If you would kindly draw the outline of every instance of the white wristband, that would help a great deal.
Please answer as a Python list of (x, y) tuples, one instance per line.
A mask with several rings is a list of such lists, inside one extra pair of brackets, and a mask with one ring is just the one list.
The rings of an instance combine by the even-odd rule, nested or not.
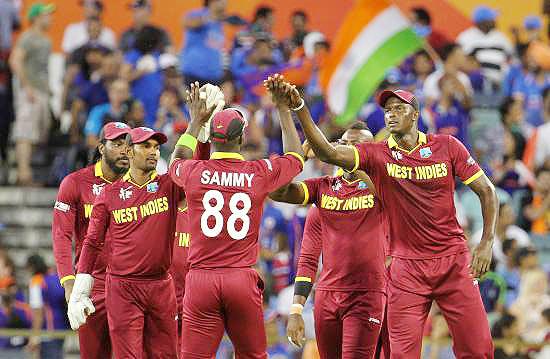
[(291, 315), (294, 314), (302, 315), (303, 311), (303, 307), (304, 308), (302, 304), (295, 303), (291, 305), (290, 313)]
[(295, 112), (300, 110), (304, 107), (305, 103), (304, 99), (302, 97), (301, 99), (301, 104), (296, 108), (294, 108), (291, 110)]

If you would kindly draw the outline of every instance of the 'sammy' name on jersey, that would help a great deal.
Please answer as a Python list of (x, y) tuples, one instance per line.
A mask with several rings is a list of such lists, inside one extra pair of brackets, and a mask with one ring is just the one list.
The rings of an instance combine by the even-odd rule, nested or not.
[(370, 194), (361, 196), (357, 196), (345, 199), (340, 199), (336, 197), (322, 194), (321, 199), (321, 208), (323, 209), (341, 211), (348, 211), (362, 209), (368, 209), (374, 207), (374, 195)]
[(424, 166), (419, 166), (413, 167), (391, 163), (386, 163), (386, 167), (388, 175), (395, 178), (403, 179), (430, 180), (445, 177), (448, 175), (447, 163), (438, 163), (430, 165)]
[(153, 199), (139, 206), (133, 206), (131, 207), (113, 210), (112, 212), (114, 219), (117, 224), (126, 223), (139, 220), (138, 213), (143, 218), (149, 216), (158, 214), (169, 210), (168, 199), (166, 196), (161, 198)]
[(221, 171), (221, 172), (216, 171), (212, 172), (208, 170), (203, 170), (201, 174), (200, 180), (202, 184), (213, 184), (221, 186), (238, 187), (252, 187), (252, 180), (255, 174), (251, 173), (225, 172)]

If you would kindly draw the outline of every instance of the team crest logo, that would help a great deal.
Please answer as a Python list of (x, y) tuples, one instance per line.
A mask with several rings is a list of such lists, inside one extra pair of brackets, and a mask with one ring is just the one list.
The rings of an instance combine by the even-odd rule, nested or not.
[(364, 181), (360, 181), (358, 185), (358, 189), (362, 189), (361, 190), (369, 188), (368, 187), (368, 186)]
[(129, 128), (129, 126), (124, 123), (120, 122), (114, 122), (114, 126), (119, 129), (125, 128)]
[(421, 158), (428, 158), (432, 155), (432, 151), (431, 151), (430, 147), (425, 147), (427, 148), (421, 148), (420, 150), (420, 154)]
[(105, 183), (101, 183), (103, 184), (93, 184), (92, 188), (92, 192), (94, 196), (96, 196), (100, 195), (105, 185)]
[(123, 200), (125, 200), (129, 199), (132, 195), (132, 191), (130, 189), (133, 187), (131, 186), (126, 188), (121, 188), (119, 193), (119, 197)]
[(392, 157), (397, 160), (402, 160), (403, 156), (401, 152), (397, 151), (392, 151)]
[(340, 180), (336, 180), (336, 181), (332, 186), (333, 191), (335, 191), (335, 192), (342, 188), (342, 182), (341, 184)]
[(158, 191), (159, 187), (158, 182), (152, 182), (147, 185), (147, 192), (150, 193), (156, 193)]

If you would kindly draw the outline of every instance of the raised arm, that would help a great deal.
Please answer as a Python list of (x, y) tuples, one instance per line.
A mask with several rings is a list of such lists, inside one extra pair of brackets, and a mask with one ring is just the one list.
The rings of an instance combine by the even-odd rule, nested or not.
[(292, 93), (297, 90), (295, 87), (284, 81), (283, 75), (276, 74), (268, 77), (264, 82), (264, 85), (270, 93), (273, 101), (276, 105), (281, 125), (282, 135), (283, 149), (285, 153), (291, 152), (299, 154), (303, 159), (304, 155), (300, 139), (293, 121), (290, 109), (290, 105), (292, 100)]
[(358, 159), (356, 159), (356, 152), (351, 146), (333, 146), (327, 139), (321, 131), (315, 124), (305, 103), (294, 85), (284, 82), (291, 87), (290, 91), (288, 104), (290, 109), (295, 112), (303, 129), (308, 142), (318, 158), (324, 162), (333, 164), (348, 170), (355, 169)]
[(177, 159), (192, 159), (194, 151), (197, 145), (197, 139), (202, 125), (207, 122), (214, 108), (208, 110), (206, 106), (206, 99), (200, 99), (199, 82), (191, 83), (190, 89), (187, 93), (187, 100), (189, 107), (191, 120), (184, 135), (181, 136), (176, 145), (171, 157), (171, 162)]

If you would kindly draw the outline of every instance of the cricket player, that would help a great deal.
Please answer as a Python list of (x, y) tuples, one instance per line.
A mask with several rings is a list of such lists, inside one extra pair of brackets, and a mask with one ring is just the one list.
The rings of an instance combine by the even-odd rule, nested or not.
[[(210, 140), (214, 151), (208, 161), (191, 160), (201, 126), (209, 120), (211, 110), (206, 109), (206, 101), (199, 97), (199, 84), (191, 84), (189, 96), (191, 119), (187, 132), (180, 139), (173, 153), (174, 161), (171, 165), (170, 173), (175, 182), (184, 189), (188, 206), (192, 244), (189, 249), (189, 271), (187, 275), (183, 311), (183, 338), (181, 358), (210, 358), (215, 354), (225, 329), (234, 346), (236, 358), (267, 358), (262, 303), (263, 282), (254, 268), (259, 254), (258, 233), (265, 199), (269, 193), (289, 182), (302, 171), (304, 162), (300, 141), (287, 105), (284, 105), (285, 115), (281, 119), (283, 144), (286, 154), (256, 161), (245, 161), (240, 151), (246, 121), (240, 112), (234, 109), (226, 109), (214, 115), (210, 124)], [(269, 90), (281, 84), (282, 78), (268, 78), (265, 84)]]
[[(321, 358), (373, 358), (383, 319), (386, 300), (385, 256), (387, 229), (387, 223), (378, 197), (374, 191), (373, 184), (365, 174), (360, 178), (357, 172), (335, 176), (326, 176), (289, 184), (271, 194), (270, 198), (276, 201), (303, 205), (313, 203), (318, 209), (322, 232), (321, 239), (304, 235), (299, 259), (293, 300), (288, 323), (288, 334), (291, 341), (300, 347), (304, 338), (304, 323), (301, 316), (303, 307), (312, 288), (318, 265), (319, 253), (313, 249), (319, 247), (308, 243), (320, 240), (322, 249), (323, 267), (316, 289), (314, 312), (317, 344)], [(372, 141), (373, 137), (363, 122), (358, 122), (345, 132), (340, 141), (341, 144), (352, 145)]]
[[(60, 186), (53, 212), (52, 235), (54, 256), (61, 284), (64, 288), (66, 299), (68, 303), (73, 288), (75, 276), (75, 264), (78, 264), (84, 240), (95, 199), (102, 191), (108, 185), (122, 177), (128, 171), (129, 161), (127, 154), (126, 136), (131, 129), (125, 124), (120, 122), (110, 122), (103, 127), (100, 133), (100, 142), (96, 151), (97, 155), (93, 164), (70, 174), (64, 178)], [(92, 300), (95, 306), (95, 313), (79, 331), (80, 354), (82, 358), (111, 358), (111, 344), (105, 304), (105, 278), (106, 262), (104, 253), (101, 253), (90, 273), (94, 276), (94, 284), (91, 295)], [(73, 256), (73, 240), (75, 245), (75, 251)]]
[[(109, 247), (108, 256), (109, 260), (106, 281), (106, 305), (113, 350), (115, 358), (177, 358), (177, 342), (176, 301), (174, 283), (168, 272), (171, 264), (177, 211), (182, 192), (167, 175), (158, 175), (155, 170), (160, 154), (160, 145), (167, 141), (166, 135), (145, 127), (139, 127), (131, 130), (127, 138), (130, 169), (121, 179), (104, 189), (96, 199), (78, 267), (78, 271), (68, 310), (72, 328), (76, 329), (86, 321), (86, 315), (94, 312), (94, 306), (88, 299), (91, 279), (90, 274), (104, 246)], [(104, 236), (109, 232), (106, 243)]]
[[(464, 146), (454, 137), (447, 135), (426, 135), (417, 129), (420, 108), (417, 99), (409, 91), (383, 91), (378, 98), (378, 104), (384, 109), (386, 126), (391, 135), (386, 141), (379, 143), (362, 143), (355, 146), (334, 146), (330, 144), (312, 120), (297, 91), (292, 92), (291, 106), (299, 106), (300, 110), (296, 112), (307, 139), (318, 158), (353, 172), (358, 169), (366, 171), (373, 180), (390, 224), (390, 254), (393, 258), (389, 268), (388, 305), (388, 328), (392, 358), (419, 358), (421, 352), (422, 332), (432, 301), (436, 301), (447, 321), (453, 340), (453, 349), (457, 358), (493, 358), (493, 347), (488, 323), (476, 280), (487, 271), (490, 265), (498, 206), (494, 187)], [(455, 176), (457, 176), (480, 197), (484, 224), (482, 240), (470, 256), (463, 231), (456, 218), (454, 200)]]
[[(184, 199), (179, 204), (176, 222), (176, 228), (172, 264), (170, 269), (170, 273), (173, 278), (175, 287), (177, 308), (178, 326), (178, 352), (182, 337), (181, 325), (182, 319), (183, 298), (185, 294), (185, 278), (189, 269), (187, 258), (190, 242), (190, 236), (189, 221), (186, 201)], [(198, 143), (193, 159), (208, 159), (210, 155), (210, 147), (209, 143)]]

